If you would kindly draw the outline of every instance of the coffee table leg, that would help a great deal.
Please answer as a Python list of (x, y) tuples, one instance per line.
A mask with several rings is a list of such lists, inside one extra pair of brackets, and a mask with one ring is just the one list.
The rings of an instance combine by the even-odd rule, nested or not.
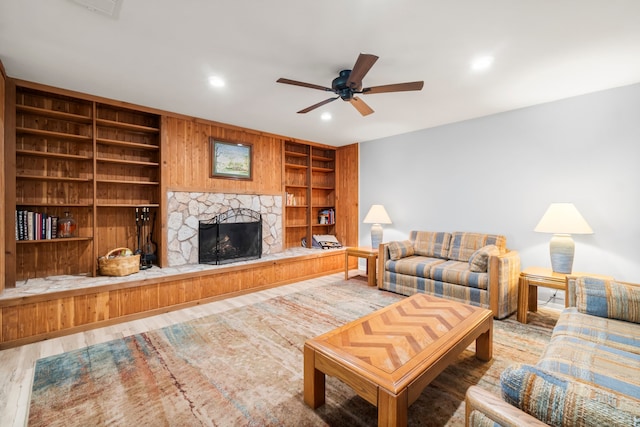
[(490, 328), (484, 333), (479, 336), (476, 340), (476, 358), (482, 361), (487, 361), (491, 360), (492, 356), (492, 345), (493, 341), (492, 336), (492, 331), (493, 329), (491, 324)]
[(315, 351), (305, 344), (304, 349), (304, 400), (307, 405), (314, 409), (324, 404), (325, 402), (325, 374), (315, 368)]
[(397, 395), (392, 394), (382, 388), (378, 387), (378, 427), (403, 427), (407, 426), (408, 420), (408, 392), (406, 388)]

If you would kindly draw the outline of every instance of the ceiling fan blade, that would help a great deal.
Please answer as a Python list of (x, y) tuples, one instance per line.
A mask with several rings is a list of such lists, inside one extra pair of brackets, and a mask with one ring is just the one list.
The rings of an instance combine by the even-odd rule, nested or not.
[(371, 87), (362, 89), (362, 94), (372, 94), (393, 92), (408, 91), (418, 91), (423, 88), (424, 82), (422, 81), (415, 81), (417, 82), (412, 82), (393, 84)]
[(349, 101), (360, 113), (362, 116), (366, 116), (374, 112), (374, 110), (369, 107), (365, 102), (360, 99), (356, 97), (352, 97)]
[(347, 87), (354, 89), (360, 88), (362, 85), (362, 81), (364, 77), (368, 72), (377, 60), (379, 57), (371, 54), (363, 54), (361, 53), (358, 58), (349, 76), (347, 83)]
[(318, 85), (302, 82), (284, 78), (279, 78), (276, 82), (281, 83), (287, 84), (316, 89), (324, 91), (328, 91), (333, 92), (333, 89), (326, 87)]
[(315, 109), (331, 102), (339, 98), (339, 95), (338, 97), (330, 98), (313, 105), (297, 112), (297, 113), (302, 114), (309, 112)]

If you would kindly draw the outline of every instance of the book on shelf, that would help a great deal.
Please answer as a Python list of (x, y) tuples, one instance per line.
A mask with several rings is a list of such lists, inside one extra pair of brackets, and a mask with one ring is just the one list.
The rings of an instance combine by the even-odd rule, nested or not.
[(335, 211), (332, 207), (327, 209), (322, 209), (318, 211), (318, 224), (323, 225), (331, 225), (335, 224)]
[(286, 195), (286, 205), (289, 206), (297, 206), (297, 200), (295, 194), (287, 192)]
[(58, 217), (44, 213), (25, 210), (16, 210), (15, 219), (15, 232), (16, 240), (45, 240), (57, 238)]

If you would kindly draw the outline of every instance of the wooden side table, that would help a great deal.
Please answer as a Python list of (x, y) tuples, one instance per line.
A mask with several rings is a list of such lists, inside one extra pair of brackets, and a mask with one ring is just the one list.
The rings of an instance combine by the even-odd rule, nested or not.
[[(518, 292), (518, 305), (517, 320), (522, 323), (527, 323), (527, 319), (528, 311), (537, 312), (537, 298), (538, 296), (537, 287), (540, 286), (566, 291), (566, 280), (567, 274), (553, 272), (551, 269), (539, 267), (529, 267), (520, 272)], [(565, 296), (565, 304), (567, 300)]]
[(376, 267), (378, 255), (378, 249), (374, 249), (370, 247), (347, 247), (345, 253), (345, 280), (348, 280), (349, 265), (348, 267), (349, 256), (353, 256), (367, 259), (367, 268), (368, 286), (377, 286), (376, 273)]
[[(529, 267), (520, 272), (518, 291), (518, 305), (517, 320), (522, 323), (527, 323), (527, 319), (528, 311), (537, 312), (538, 295), (537, 288), (539, 286), (566, 291), (567, 283), (567, 277), (591, 276), (605, 278), (610, 278), (612, 277), (588, 273), (574, 272), (567, 274), (553, 272), (551, 268), (535, 267)], [(568, 304), (569, 297), (565, 294), (565, 308)]]

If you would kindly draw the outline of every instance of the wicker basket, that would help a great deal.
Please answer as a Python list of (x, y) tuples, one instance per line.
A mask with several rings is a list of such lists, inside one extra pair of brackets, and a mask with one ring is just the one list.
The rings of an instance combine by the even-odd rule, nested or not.
[(104, 256), (99, 257), (98, 260), (99, 271), (101, 275), (110, 276), (124, 276), (139, 272), (140, 260), (140, 256), (139, 254), (128, 256), (120, 256), (112, 258), (108, 258), (114, 253), (119, 252), (124, 250), (128, 250), (128, 248), (116, 248), (109, 252)]

